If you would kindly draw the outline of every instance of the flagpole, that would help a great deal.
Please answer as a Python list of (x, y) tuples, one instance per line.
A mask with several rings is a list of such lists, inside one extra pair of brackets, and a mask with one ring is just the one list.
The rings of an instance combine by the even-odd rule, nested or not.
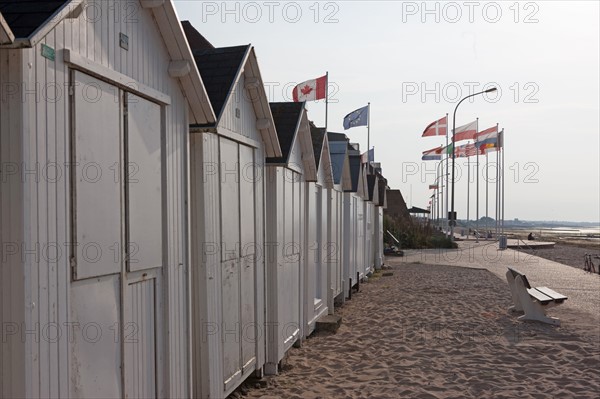
[(367, 124), (368, 132), (367, 155), (368, 164), (370, 165), (368, 158), (369, 153), (368, 152), (370, 149), (370, 101), (368, 104)]
[(479, 132), (478, 123), (479, 117), (476, 120), (476, 133), (475, 137), (476, 155), (477, 156), (476, 163), (476, 220), (476, 229), (477, 233), (475, 236), (477, 242), (479, 242), (478, 238), (479, 228), (478, 221), (479, 223), (479, 153), (480, 151), (478, 141), (478, 136)]
[(499, 224), (498, 226), (499, 220), (499, 153), (500, 149), (498, 146), (496, 153), (496, 184), (495, 205), (495, 238), (498, 239), (498, 235), (499, 231), (498, 232)]
[(496, 189), (495, 204), (495, 238), (498, 239), (498, 228), (499, 210), (498, 212), (499, 204), (499, 156), (498, 152), (500, 151), (499, 144), (500, 146), (499, 139), (499, 125), (497, 122), (496, 131), (496, 144), (497, 148), (496, 155), (496, 179), (495, 183)]
[[(436, 218), (436, 224), (440, 225), (439, 224), (440, 212), (440, 195), (439, 180), (439, 176), (436, 176), (436, 191), (437, 189), (436, 204), (437, 209)], [(439, 166), (438, 168), (437, 167), (439, 173)], [(442, 203), (442, 208), (443, 206), (443, 201)]]
[(489, 168), (488, 153), (486, 148), (486, 161), (485, 159), (486, 165), (486, 220), (485, 224), (486, 230), (486, 241), (487, 239), (488, 224), (489, 210)]
[(502, 154), (502, 176), (501, 197), (502, 204), (501, 209), (501, 216), (502, 222), (501, 227), (502, 235), (504, 235), (504, 204), (505, 206), (504, 200), (504, 196), (505, 190), (504, 185), (505, 179), (504, 162), (505, 154), (504, 156), (505, 140), (505, 135), (504, 130), (503, 128), (502, 141), (502, 148), (501, 146)]
[(328, 70), (326, 73), (326, 88), (325, 107), (325, 135), (327, 135), (328, 121)]
[[(468, 156), (467, 158), (467, 226), (471, 225), (470, 224), (470, 160)], [(467, 227), (468, 231), (469, 227)], [(467, 237), (468, 239), (468, 234)]]
[[(446, 155), (446, 173), (445, 178), (446, 182), (445, 197), (445, 209), (442, 209), (443, 215), (444, 216), (445, 214), (446, 224), (446, 229), (445, 234), (449, 233), (448, 232), (449, 227), (448, 225), (449, 221), (448, 214), (448, 202), (449, 196), (448, 198), (449, 192), (448, 177), (449, 173), (448, 168), (448, 164), (449, 158), (447, 152)], [(448, 135), (449, 129), (449, 125), (448, 112), (446, 115), (446, 148), (448, 148), (448, 142), (449, 140)]]

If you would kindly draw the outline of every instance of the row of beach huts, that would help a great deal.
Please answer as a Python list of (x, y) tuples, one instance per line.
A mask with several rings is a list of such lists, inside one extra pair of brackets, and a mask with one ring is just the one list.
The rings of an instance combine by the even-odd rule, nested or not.
[(328, 132), (309, 121), (304, 103), (269, 103), (253, 46), (214, 48), (189, 22), (180, 22), (171, 1), (74, 0), (33, 2), (0, 0), (0, 224), (1, 228), (0, 303), (1, 340), (0, 398), (70, 397), (75, 398), (226, 397), (251, 375), (276, 374), (287, 351), (314, 332), (317, 319), (335, 312), (334, 305), (348, 296), (352, 286), (383, 265), (383, 220), (387, 183), (378, 164), (366, 162), (360, 151), (344, 134)]

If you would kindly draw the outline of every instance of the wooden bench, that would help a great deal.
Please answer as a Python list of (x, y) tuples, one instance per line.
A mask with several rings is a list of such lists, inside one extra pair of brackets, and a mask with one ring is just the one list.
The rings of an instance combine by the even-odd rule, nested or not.
[(558, 326), (560, 325), (560, 320), (557, 318), (546, 316), (546, 309), (563, 304), (567, 297), (546, 287), (540, 287), (532, 288), (525, 275), (509, 267), (506, 276), (511, 293), (514, 305), (508, 310), (525, 313), (517, 319), (520, 320), (534, 320)]

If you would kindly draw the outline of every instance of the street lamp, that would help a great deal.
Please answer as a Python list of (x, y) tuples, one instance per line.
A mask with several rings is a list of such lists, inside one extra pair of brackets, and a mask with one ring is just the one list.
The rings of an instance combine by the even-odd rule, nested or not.
[[(478, 95), (486, 93), (495, 92), (498, 88), (494, 87), (489, 89), (469, 95), (460, 100), (457, 104), (454, 111), (453, 118), (452, 141), (452, 173), (451, 177), (452, 182), (451, 199), (451, 212), (448, 216), (450, 221), (451, 231), (451, 239), (454, 240), (454, 226), (456, 225), (455, 208), (454, 193), (455, 195), (455, 136), (456, 114), (458, 108), (461, 103), (467, 99)], [(480, 149), (476, 149), (477, 151)]]

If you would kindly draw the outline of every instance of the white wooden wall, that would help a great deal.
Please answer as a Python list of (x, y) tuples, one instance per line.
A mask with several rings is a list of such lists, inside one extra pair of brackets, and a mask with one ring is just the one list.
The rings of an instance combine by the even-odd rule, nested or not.
[(384, 233), (383, 222), (383, 207), (377, 206), (375, 207), (374, 228), (374, 266), (376, 270), (380, 269), (383, 265), (384, 260), (383, 255), (383, 237)]
[(347, 297), (349, 292), (349, 279), (352, 279), (352, 284), (356, 284), (356, 272), (357, 236), (356, 228), (357, 228), (356, 198), (353, 193), (345, 192), (343, 195), (343, 224), (344, 224), (342, 249), (343, 253), (343, 285), (344, 297)]
[(321, 184), (313, 182), (306, 182), (305, 205), (305, 231), (306, 235), (303, 258), (304, 266), (304, 336), (307, 337), (314, 331), (316, 322), (319, 317), (327, 312), (328, 308), (327, 301), (327, 266), (326, 262), (327, 254), (327, 190), (323, 188), (321, 179)]
[[(265, 333), (264, 326), (265, 292), (265, 247), (264, 243), (265, 225), (265, 181), (264, 174), (265, 154), (261, 134), (256, 128), (256, 114), (244, 87), (245, 78), (242, 74), (226, 105), (216, 133), (191, 133), (192, 286), (193, 334), (193, 390), (195, 397), (210, 398), (226, 397), (253, 372), (262, 369), (265, 361)], [(238, 118), (236, 108), (240, 110)]]
[[(0, 50), (0, 84), (3, 94), (0, 98), (0, 248), (0, 322), (3, 338), (0, 342), (0, 398), (25, 397), (26, 385), (25, 342), (20, 338), (25, 320), (25, 287), (23, 281), (24, 218), (23, 175), (22, 163), (24, 155), (22, 137), (23, 127), (22, 98), (19, 87), (22, 81), (22, 59), (21, 52), (17, 50)], [(35, 250), (30, 256), (35, 259)], [(35, 175), (29, 177), (34, 179)]]
[(267, 186), (266, 196), (267, 244), (276, 249), (274, 256), (267, 256), (267, 312), (266, 323), (268, 331), (265, 371), (268, 374), (277, 374), (278, 364), (292, 345), (303, 336), (303, 311), (304, 274), (305, 224), (306, 185), (303, 175), (303, 165), (299, 140), (296, 140), (289, 157), (288, 167), (278, 166), (267, 166), (266, 182)]
[(365, 262), (365, 273), (367, 274), (371, 273), (374, 269), (374, 251), (373, 247), (374, 243), (374, 217), (375, 207), (372, 202), (365, 201)]
[(325, 246), (325, 257), (328, 268), (328, 312), (333, 315), (334, 307), (334, 299), (345, 291), (344, 284), (344, 263), (345, 251), (348, 246), (344, 244), (344, 233), (348, 225), (345, 225), (344, 214), (344, 202), (345, 196), (339, 187), (327, 190), (328, 199), (327, 208), (327, 242)]
[[(85, 14), (76, 19), (64, 20), (32, 49), (22, 50), (23, 61), (14, 63), (14, 68), (23, 70), (23, 127), (14, 133), (22, 138), (23, 167), (31, 170), (40, 167), (40, 178), (36, 180), (32, 175), (22, 184), (22, 192), (14, 191), (14, 198), (23, 197), (22, 208), (16, 205), (10, 211), (23, 216), (15, 218), (13, 229), (17, 234), (22, 228), (23, 247), (44, 249), (59, 245), (62, 256), (39, 256), (39, 260), (24, 259), (24, 328), (36, 332), (36, 327), (57, 326), (63, 328), (62, 333), (54, 339), (40, 339), (36, 342), (34, 333), (25, 340), (25, 369), (27, 374), (24, 395), (29, 398), (44, 397), (68, 397), (73, 381), (71, 371), (77, 367), (73, 362), (65, 328), (71, 321), (70, 260), (64, 255), (69, 252), (61, 245), (70, 241), (69, 214), (69, 189), (68, 172), (64, 167), (69, 161), (69, 133), (70, 129), (67, 87), (70, 68), (63, 62), (62, 49), (68, 49), (94, 63), (114, 70), (169, 96), (172, 103), (165, 108), (163, 145), (165, 176), (165, 200), (164, 221), (165, 253), (163, 299), (166, 305), (162, 316), (167, 334), (157, 350), (164, 355), (164, 374), (158, 376), (161, 396), (180, 397), (190, 396), (190, 366), (188, 304), (188, 271), (186, 209), (187, 104), (176, 81), (169, 77), (168, 68), (170, 59), (152, 16), (135, 1), (88, 1)], [(52, 62), (40, 55), (43, 43), (55, 49), (57, 58)], [(44, 178), (43, 171), (47, 166), (58, 167), (63, 174), (55, 178)], [(122, 50), (118, 44), (119, 31), (129, 35), (129, 51)], [(18, 389), (8, 396), (18, 396)], [(18, 372), (19, 360), (13, 368)], [(14, 151), (20, 145), (13, 142)], [(114, 334), (103, 329), (102, 334)], [(17, 384), (21, 378), (13, 375)], [(7, 210), (3, 202), (1, 211)]]

